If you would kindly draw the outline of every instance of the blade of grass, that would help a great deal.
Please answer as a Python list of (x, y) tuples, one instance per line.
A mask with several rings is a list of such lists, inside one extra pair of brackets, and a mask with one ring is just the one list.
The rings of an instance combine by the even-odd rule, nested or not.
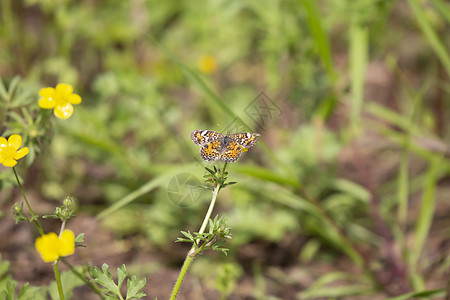
[(268, 181), (269, 182), (273, 182), (282, 184), (289, 185), (295, 188), (300, 188), (301, 184), (295, 177), (278, 174), (272, 170), (253, 165), (238, 164), (233, 166), (233, 170), (243, 174), (249, 175), (253, 177)]
[(419, 0), (408, 0), (409, 5), (415, 17), (419, 27), (423, 33), (426, 39), (446, 70), (450, 77), (450, 57), (448, 51), (438, 37), (426, 15), (426, 10), (423, 6)]
[(431, 1), (436, 8), (436, 11), (440, 13), (446, 18), (447, 22), (449, 22), (450, 24), (450, 6), (448, 2), (446, 3), (445, 3), (441, 0), (431, 0)]
[(373, 115), (374, 116), (379, 118), (386, 122), (387, 122), (405, 131), (409, 130), (409, 131), (413, 132), (417, 132), (417, 128), (412, 128), (408, 117), (404, 115), (394, 111), (374, 102), (367, 102), (365, 107), (365, 111)]
[[(438, 140), (434, 140), (430, 137), (430, 142), (434, 143), (433, 147), (427, 145), (427, 142), (424, 137), (420, 138), (419, 137), (415, 137), (411, 139), (410, 150), (411, 152), (428, 161), (432, 161), (436, 156), (444, 155), (448, 155), (449, 151), (444, 143)], [(374, 130), (396, 144), (402, 146), (404, 141), (404, 133), (400, 133), (394, 129), (390, 129), (383, 126), (378, 128), (379, 124), (369, 122)], [(450, 168), (450, 163), (446, 161), (443, 161), (442, 164)]]
[(408, 206), (409, 184), (408, 168), (409, 164), (409, 160), (410, 148), (412, 140), (412, 133), (414, 125), (414, 117), (416, 108), (423, 98), (423, 92), (429, 88), (424, 88), (418, 93), (417, 93), (414, 100), (407, 117), (408, 119), (408, 123), (404, 137), (403, 147), (400, 160), (399, 170), (397, 184), (398, 182), (397, 190), (398, 200), (397, 198), (398, 206), (397, 215), (400, 225), (401, 226), (405, 224), (407, 216)]
[(300, 0), (301, 4), (305, 7), (308, 17), (308, 21), (311, 33), (313, 37), (321, 59), (326, 69), (331, 82), (335, 82), (337, 78), (336, 73), (334, 69), (329, 41), (328, 37), (324, 31), (323, 26), (321, 22), (322, 18), (320, 14), (319, 10), (317, 6), (317, 2), (312, 0)]
[(352, 133), (358, 133), (363, 103), (365, 75), (368, 57), (368, 29), (355, 21), (351, 22), (349, 34), (350, 36), (350, 55), (351, 81), (351, 111), (350, 116)]
[(437, 156), (431, 162), (428, 171), (420, 206), (418, 219), (415, 225), (414, 238), (413, 245), (409, 254), (410, 273), (414, 287), (417, 290), (425, 289), (420, 270), (418, 270), (418, 262), (425, 245), (426, 240), (433, 220), (436, 199), (435, 198), (435, 192), (437, 184), (439, 170), (442, 165), (442, 158)]
[(116, 211), (127, 205), (139, 197), (144, 195), (166, 183), (175, 175), (181, 171), (177, 167), (175, 171), (164, 173), (164, 174), (153, 179), (148, 182), (119, 200), (112, 205), (101, 212), (97, 215), (97, 219), (101, 219), (110, 215)]
[(363, 268), (364, 264), (364, 260), (354, 246), (351, 241), (347, 239), (342, 230), (319, 204), (301, 197), (301, 196), (295, 194), (288, 189), (280, 185), (262, 180), (260, 181), (254, 180), (251, 182), (247, 182), (247, 187), (255, 192), (255, 194), (261, 193), (276, 203), (280, 204), (295, 210), (305, 212), (315, 217), (316, 222), (310, 225), (313, 230), (324, 239), (334, 244), (336, 248), (340, 250), (351, 258), (359, 267)]
[(444, 296), (445, 298), (445, 290), (443, 289), (439, 289), (437, 290), (429, 290), (417, 292), (413, 292), (409, 293), (403, 295), (390, 298), (386, 298), (386, 300), (405, 300), (414, 298), (421, 299), (425, 299), (423, 298), (429, 299), (436, 298), (443, 299)]
[[(371, 291), (370, 281), (363, 279), (367, 278), (357, 276), (353, 274), (341, 272), (333, 272), (322, 276), (318, 279), (305, 290), (297, 295), (302, 299), (313, 299), (321, 297), (331, 298), (338, 297), (343, 297), (353, 295), (357, 295), (370, 293)], [(343, 285), (342, 282), (357, 282), (359, 283), (351, 283), (347, 285)], [(337, 282), (341, 283), (337, 285), (332, 285)]]

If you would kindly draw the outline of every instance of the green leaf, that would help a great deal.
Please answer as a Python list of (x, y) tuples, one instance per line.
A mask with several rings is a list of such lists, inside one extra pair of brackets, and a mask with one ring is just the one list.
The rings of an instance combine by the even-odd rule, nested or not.
[(93, 280), (100, 285), (106, 288), (108, 292), (110, 292), (116, 295), (120, 295), (120, 290), (113, 280), (113, 279), (109, 271), (109, 267), (106, 263), (102, 265), (102, 269), (101, 271), (98, 267), (94, 267), (94, 268), (90, 270), (90, 272), (94, 279)]
[(428, 43), (431, 47), (441, 62), (448, 74), (450, 75), (450, 57), (446, 48), (440, 37), (435, 31), (432, 24), (427, 15), (424, 5), (421, 1), (417, 0), (409, 0), (409, 5), (415, 17), (419, 27)]
[[(420, 255), (423, 250), (426, 246), (426, 241), (433, 219), (436, 204), (435, 191), (437, 186), (438, 172), (442, 165), (442, 159), (438, 157), (432, 161), (428, 171), (420, 206), (418, 219), (415, 225), (415, 232), (412, 250), (410, 253), (410, 269), (412, 274), (420, 277), (421, 273), (417, 268)], [(420, 286), (416, 286), (416, 288), (420, 288)]]
[(5, 100), (9, 99), (7, 91), (3, 82), (0, 77), (0, 97)]
[(308, 16), (308, 22), (313, 39), (316, 44), (320, 57), (327, 71), (329, 77), (331, 81), (335, 81), (336, 77), (336, 73), (334, 69), (332, 58), (332, 53), (331, 48), (329, 43), (329, 39), (323, 27), (322, 21), (323, 19), (320, 14), (317, 1), (310, 0), (300, 1), (300, 3), (304, 6)]
[[(94, 281), (99, 284), (106, 288), (106, 299), (118, 299), (110, 294), (117, 295), (121, 299), (123, 299), (121, 295), (120, 290), (124, 281), (128, 275), (126, 268), (124, 264), (119, 268), (117, 269), (118, 279), (118, 284), (116, 285), (109, 271), (109, 267), (107, 264), (103, 264), (102, 271), (97, 267), (91, 268), (91, 274), (94, 278)], [(139, 291), (145, 286), (146, 282), (145, 277), (143, 280), (137, 281), (136, 276), (133, 275), (127, 282), (127, 295), (126, 299), (132, 299), (141, 298), (147, 295)]]
[[(9, 261), (1, 261), (0, 262), (0, 278), (4, 277), (2, 276), (7, 273), (9, 269), (10, 263)], [(0, 255), (0, 260), (1, 260), (1, 253)]]
[(126, 278), (127, 274), (125, 264), (121, 264), (123, 265), (121, 267), (117, 269), (118, 279), (118, 285), (119, 291), (121, 288), (123, 283)]
[(9, 87), (8, 92), (11, 98), (12, 96), (13, 98), (13, 95), (20, 82), (20, 78), (19, 76), (15, 76), (10, 83)]
[(79, 233), (75, 239), (75, 243), (83, 243), (84, 241), (85, 234), (84, 233), (80, 233), (80, 235)]
[(184, 231), (181, 231), (182, 234), (188, 238), (188, 239), (193, 240), (194, 238), (190, 232), (188, 231), (189, 232)]
[[(333, 272), (325, 275), (321, 277), (312, 284), (305, 290), (301, 292), (301, 299), (305, 299), (326, 298), (336, 298), (367, 293), (371, 291), (369, 283), (364, 281), (364, 277), (360, 278), (351, 274), (343, 272)], [(329, 287), (334, 283), (341, 281), (348, 281), (352, 282), (356, 281), (358, 283), (350, 283), (346, 285)]]
[(14, 300), (15, 296), (15, 288), (17, 283), (14, 281), (9, 281), (6, 286), (6, 288), (3, 292), (3, 297), (1, 293), (0, 296), (2, 296), (2, 299), (9, 300)]
[(413, 292), (409, 293), (403, 295), (390, 298), (386, 298), (386, 300), (405, 300), (413, 298), (426, 298), (428, 299), (440, 297), (438, 298), (442, 299), (445, 295), (445, 290), (443, 289), (439, 289), (437, 290), (429, 290), (417, 292)]
[(365, 75), (368, 59), (369, 31), (367, 27), (354, 21), (351, 24), (349, 32), (350, 38), (350, 55), (351, 77), (351, 111), (350, 115), (352, 128), (356, 134), (360, 125), (362, 106), (363, 108), (364, 98)]
[(18, 295), (17, 300), (46, 300), (47, 298), (46, 288), (44, 287), (35, 287), (29, 286), (29, 283), (25, 283), (20, 290)]
[(127, 282), (127, 294), (126, 298), (127, 300), (141, 298), (146, 296), (146, 294), (140, 291), (146, 284), (146, 278), (144, 278), (138, 281), (135, 275), (133, 275)]

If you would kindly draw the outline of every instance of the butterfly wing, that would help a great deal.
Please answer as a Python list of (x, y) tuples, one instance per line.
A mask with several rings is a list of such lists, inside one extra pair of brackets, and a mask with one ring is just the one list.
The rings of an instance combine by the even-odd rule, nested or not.
[(220, 157), (222, 161), (227, 162), (236, 162), (242, 153), (241, 147), (236, 141), (232, 140), (227, 145), (223, 151), (222, 155)]
[(257, 133), (239, 133), (232, 135), (232, 139), (238, 143), (241, 146), (245, 148), (250, 148), (256, 144), (258, 142), (259, 138), (261, 135)]
[(213, 141), (215, 141), (223, 138), (223, 134), (220, 133), (215, 131), (207, 130), (196, 130), (191, 132), (191, 140), (198, 146), (203, 146)]
[(219, 159), (221, 155), (221, 144), (220, 140), (215, 140), (203, 146), (200, 150), (200, 154), (202, 159), (206, 161), (215, 161)]

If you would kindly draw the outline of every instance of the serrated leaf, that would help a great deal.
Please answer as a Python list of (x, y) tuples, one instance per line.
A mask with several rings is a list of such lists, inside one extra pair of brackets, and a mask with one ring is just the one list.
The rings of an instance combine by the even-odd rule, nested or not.
[(103, 273), (98, 267), (94, 267), (91, 271), (91, 275), (93, 276), (94, 283), (95, 282), (104, 287), (109, 291), (113, 293), (114, 294), (118, 295), (120, 294), (120, 290), (113, 280), (111, 275), (109, 271), (109, 267), (107, 264), (103, 264), (102, 267)]
[(121, 267), (117, 269), (118, 279), (118, 286), (119, 290), (120, 290), (124, 281), (127, 276), (127, 272), (126, 269), (125, 264), (121, 264), (123, 265)]
[(146, 285), (146, 278), (144, 278), (138, 281), (135, 275), (133, 275), (127, 282), (127, 294), (126, 298), (127, 300), (145, 297), (147, 295), (144, 293), (139, 291)]
[(83, 243), (84, 241), (85, 234), (84, 233), (80, 233), (80, 235), (79, 233), (75, 239), (75, 243)]

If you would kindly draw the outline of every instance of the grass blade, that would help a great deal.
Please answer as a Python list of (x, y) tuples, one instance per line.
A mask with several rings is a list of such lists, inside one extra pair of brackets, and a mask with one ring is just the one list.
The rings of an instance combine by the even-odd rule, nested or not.
[(326, 69), (331, 82), (335, 82), (337, 78), (336, 73), (334, 69), (329, 41), (328, 37), (325, 32), (321, 23), (322, 17), (319, 12), (316, 1), (310, 0), (305, 0), (301, 1), (307, 12), (308, 16), (308, 21), (312, 36), (314, 37), (314, 41), (318, 50), (319, 54)]
[(358, 133), (358, 131), (363, 103), (365, 75), (368, 57), (368, 29), (356, 22), (352, 22), (350, 29), (350, 54), (351, 78), (351, 128), (353, 133)]
[(426, 15), (426, 9), (422, 6), (418, 0), (408, 0), (408, 1), (413, 13), (417, 20), (417, 22), (426, 39), (436, 54), (446, 70), (450, 76), (450, 57), (448, 54), (448, 50), (446, 50), (444, 45), (441, 42), (438, 36), (434, 30), (428, 19)]
[(440, 168), (442, 159), (440, 157), (436, 156), (432, 161), (428, 171), (420, 207), (418, 219), (416, 223), (413, 246), (412, 246), (409, 258), (411, 275), (413, 279), (413, 284), (416, 290), (425, 288), (421, 283), (421, 278), (419, 277), (421, 273), (417, 266), (420, 255), (422, 253), (433, 219), (435, 207), (435, 191), (437, 184), (439, 168)]

